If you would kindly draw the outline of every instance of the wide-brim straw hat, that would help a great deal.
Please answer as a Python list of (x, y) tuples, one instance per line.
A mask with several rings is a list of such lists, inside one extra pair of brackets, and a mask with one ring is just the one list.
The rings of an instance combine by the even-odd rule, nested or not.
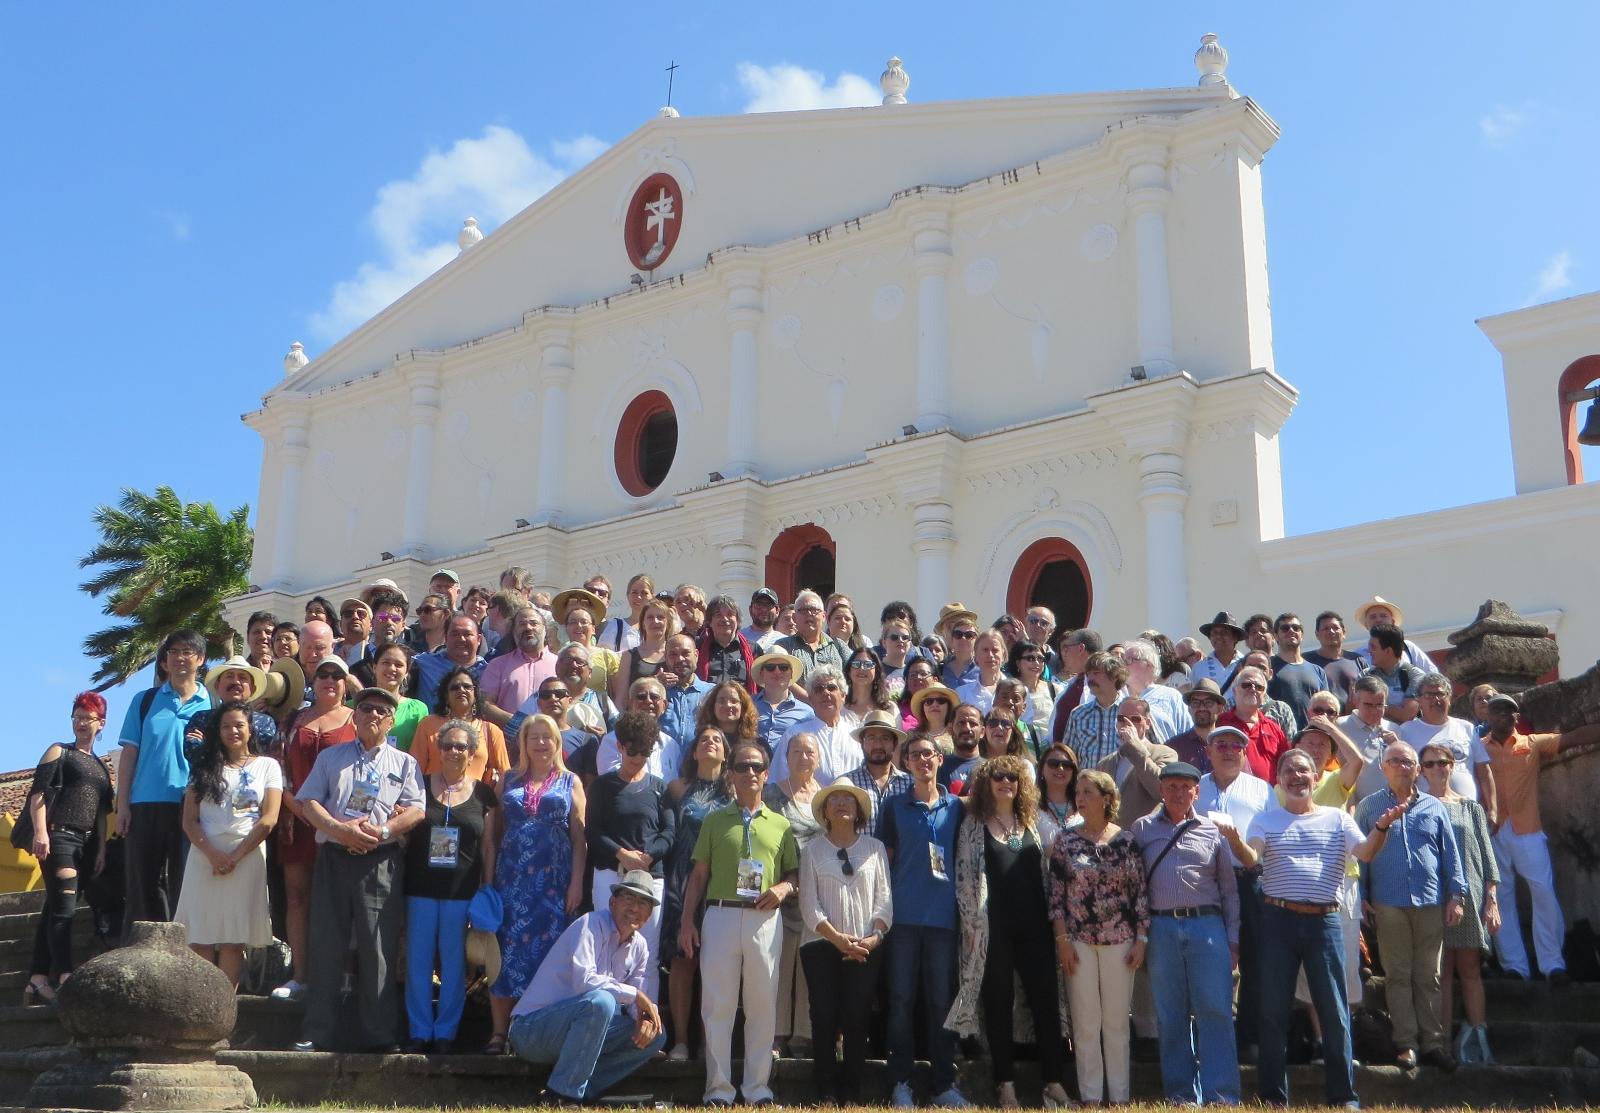
[(946, 697), (950, 702), (950, 713), (952, 717), (955, 710), (962, 702), (958, 694), (953, 690), (942, 685), (934, 684), (917, 691), (910, 698), (910, 708), (913, 714), (920, 718), (922, 705), (926, 698), (936, 695)]
[(257, 695), (257, 701), (262, 710), (279, 721), (290, 712), (298, 708), (303, 701), (306, 682), (304, 671), (298, 660), (291, 656), (276, 658), (265, 676), (265, 683)]
[(496, 934), (491, 932), (469, 929), (466, 938), (466, 965), (469, 972), (481, 966), (484, 970), (487, 982), (492, 985), (498, 978), (501, 970), (502, 958), (500, 948)]
[(555, 618), (564, 625), (567, 619), (568, 612), (574, 605), (582, 605), (588, 608), (597, 625), (603, 620), (607, 612), (607, 605), (598, 595), (584, 588), (574, 588), (561, 591), (552, 601), (551, 611)]
[(855, 799), (861, 816), (865, 819), (870, 819), (872, 812), (872, 802), (865, 790), (848, 781), (840, 779), (832, 782), (814, 794), (811, 805), (814, 818), (825, 830), (828, 825), (825, 815), (826, 802), (833, 795), (842, 792), (852, 795)]
[(756, 657), (752, 663), (752, 672), (756, 674), (758, 685), (760, 672), (765, 664), (771, 662), (782, 662), (788, 664), (791, 670), (791, 681), (798, 681), (804, 671), (804, 663), (798, 658), (785, 652), (773, 650)]
[(1389, 601), (1378, 595), (1374, 595), (1368, 600), (1357, 607), (1354, 613), (1354, 617), (1361, 627), (1369, 629), (1371, 625), (1367, 620), (1368, 613), (1372, 607), (1382, 607), (1390, 611), (1393, 617), (1393, 625), (1404, 626), (1404, 613), (1398, 605)]
[(935, 632), (945, 634), (949, 626), (959, 619), (966, 619), (975, 625), (979, 624), (978, 614), (960, 602), (950, 602), (941, 607), (939, 617), (934, 627)]
[(885, 730), (894, 735), (897, 746), (905, 741), (907, 734), (901, 729), (898, 715), (882, 709), (874, 709), (867, 714), (860, 725), (850, 735), (859, 743), (864, 745), (864, 733), (870, 729)]
[(245, 672), (252, 678), (252, 699), (260, 697), (266, 684), (266, 673), (258, 667), (253, 665), (241, 655), (235, 655), (215, 666), (206, 673), (204, 683), (213, 696), (219, 698), (215, 685), (225, 673), (233, 671)]

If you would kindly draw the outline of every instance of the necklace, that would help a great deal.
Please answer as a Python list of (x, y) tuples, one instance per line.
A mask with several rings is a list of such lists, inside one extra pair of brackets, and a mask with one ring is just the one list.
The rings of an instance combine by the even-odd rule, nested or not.
[(1069, 816), (1071, 805), (1066, 803), (1058, 805), (1047, 800), (1046, 803), (1052, 814), (1059, 823), (1064, 823)]
[[(1017, 851), (1021, 849), (1023, 844), (1023, 828), (1013, 820), (1007, 825), (1002, 828), (999, 838), (1003, 840), (1011, 851)], [(997, 816), (994, 821), (1000, 827), (1000, 822)]]

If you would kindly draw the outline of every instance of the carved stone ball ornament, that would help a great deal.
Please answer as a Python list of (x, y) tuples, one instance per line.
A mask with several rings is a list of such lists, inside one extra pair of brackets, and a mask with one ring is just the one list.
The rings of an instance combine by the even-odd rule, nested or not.
[(644, 180), (635, 191), (624, 214), (623, 225), (624, 244), (631, 262), (638, 269), (648, 271), (660, 267), (671, 254), (681, 232), (683, 216), (683, 193), (677, 181), (667, 173), (655, 173)]

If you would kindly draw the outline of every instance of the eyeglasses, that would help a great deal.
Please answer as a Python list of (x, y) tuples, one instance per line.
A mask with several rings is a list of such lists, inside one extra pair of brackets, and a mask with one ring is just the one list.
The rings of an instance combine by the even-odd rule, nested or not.
[(837, 858), (841, 865), (841, 871), (845, 877), (852, 877), (855, 871), (854, 867), (849, 858), (848, 851), (844, 848), (837, 849)]
[(1053, 624), (1047, 619), (1042, 616), (1028, 616), (1026, 622), (1030, 625), (1041, 627), (1048, 627)]
[(907, 762), (912, 761), (933, 760), (937, 755), (937, 751), (933, 749), (921, 749), (923, 750), (909, 751), (905, 755)]
[(1303, 632), (1303, 626), (1298, 623), (1286, 623), (1278, 626), (1277, 629), (1280, 632)]
[(566, 689), (550, 689), (546, 690), (541, 690), (538, 694), (538, 699), (564, 699), (570, 697), (570, 692)]
[(976, 629), (957, 629), (950, 632), (953, 638), (964, 640), (975, 638), (978, 635)]
[(761, 672), (775, 671), (780, 670), (789, 671), (791, 666), (786, 663), (780, 662), (769, 662), (761, 666)]
[(1073, 764), (1065, 758), (1052, 758), (1045, 761), (1045, 767), (1050, 770), (1068, 770), (1074, 768)]
[(392, 714), (392, 709), (386, 705), (362, 704), (355, 709), (362, 714), (378, 716), (380, 717)]
[(454, 692), (471, 692), (476, 690), (476, 685), (470, 682), (458, 682), (449, 685), (448, 690)]
[(932, 704), (949, 707), (951, 701), (947, 697), (941, 696), (929, 696), (923, 699), (922, 703), (923, 707)]
[(805, 607), (796, 607), (795, 609), (798, 613), (809, 614), (818, 614), (822, 613), (822, 608), (814, 606), (807, 606)]
[(592, 593), (601, 598), (609, 598), (611, 594), (610, 589), (603, 586), (598, 585), (588, 588)]
[(991, 716), (984, 719), (984, 725), (990, 727), (1003, 727), (1009, 729), (1014, 725), (1014, 721), (1008, 718), (1000, 716)]
[(818, 692), (839, 692), (840, 688), (838, 684), (833, 682), (824, 682), (814, 686), (811, 690), (814, 694)]
[(883, 636), (883, 640), (887, 642), (910, 642), (910, 635), (905, 633), (891, 633)]
[(340, 671), (333, 669), (327, 670), (320, 670), (313, 676), (317, 680), (342, 680), (345, 674)]
[(192, 659), (197, 659), (203, 655), (191, 647), (187, 646), (173, 646), (167, 650), (168, 655)]
[(766, 770), (768, 766), (766, 763), (755, 761), (734, 762), (731, 766), (733, 771), (743, 774), (758, 774)]
[(1043, 663), (1045, 659), (1042, 654), (1026, 653), (1019, 656), (1019, 662)]
[(1018, 774), (1009, 772), (995, 772), (990, 775), (990, 781), (997, 783), (1008, 783), (1015, 784), (1019, 782)]
[(1441, 768), (1447, 768), (1454, 765), (1453, 759), (1429, 759), (1422, 762), (1422, 768), (1426, 769)]
[(1242, 752), (1247, 748), (1246, 744), (1232, 740), (1218, 741), (1211, 743), (1214, 748), (1220, 751), (1227, 752)]
[(1257, 691), (1265, 691), (1266, 685), (1259, 682), (1251, 681), (1241, 681), (1238, 685), (1242, 688)]
[(452, 753), (463, 754), (468, 752), (470, 748), (467, 743), (444, 743), (438, 744), (437, 748), (443, 753)]
[(850, 662), (850, 668), (857, 671), (871, 671), (876, 669), (877, 665), (876, 660), (860, 659), (855, 659)]
[(403, 622), (405, 617), (404, 612), (385, 611), (375, 613), (374, 618), (392, 622)]
[(347, 619), (361, 617), (368, 613), (365, 609), (352, 608), (341, 611), (341, 618)]
[(425, 604), (418, 607), (417, 611), (418, 615), (436, 613), (441, 612), (444, 608), (429, 604)]
[(626, 753), (630, 756), (637, 757), (649, 757), (654, 751), (654, 744), (648, 744), (643, 746), (628, 746), (624, 748)]
[(1417, 763), (1413, 759), (1403, 758), (1386, 758), (1383, 764), (1390, 765), (1404, 769), (1415, 768)]

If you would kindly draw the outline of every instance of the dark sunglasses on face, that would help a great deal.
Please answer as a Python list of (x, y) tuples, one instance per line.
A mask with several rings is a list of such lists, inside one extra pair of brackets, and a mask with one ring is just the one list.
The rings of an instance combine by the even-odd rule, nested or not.
[(391, 709), (386, 705), (363, 704), (357, 707), (357, 711), (363, 714), (379, 716), (385, 716), (391, 714)]
[(767, 766), (764, 762), (753, 761), (734, 762), (731, 767), (734, 771), (743, 774), (758, 774), (766, 770)]
[(454, 692), (471, 692), (476, 690), (475, 684), (468, 682), (458, 682), (450, 685), (448, 690)]
[(1249, 681), (1240, 682), (1239, 686), (1246, 689), (1257, 691), (1264, 691), (1267, 686), (1259, 682)]
[(850, 666), (853, 670), (860, 671), (871, 671), (877, 668), (876, 662), (872, 660), (862, 659), (857, 659), (850, 662)]
[(1053, 758), (1046, 760), (1045, 765), (1048, 770), (1068, 770), (1074, 768), (1073, 764), (1065, 758)]
[(315, 679), (320, 680), (342, 680), (344, 675), (341, 671), (333, 669), (321, 670), (315, 674)]
[(374, 617), (380, 619), (391, 622), (402, 622), (406, 616), (402, 613), (398, 612), (385, 611), (383, 612), (377, 612)]
[(924, 706), (931, 704), (945, 706), (949, 706), (950, 700), (943, 696), (928, 696), (922, 702)]
[(975, 638), (978, 632), (974, 629), (958, 629), (951, 632), (951, 636), (956, 639), (965, 640)]
[(1036, 654), (1023, 654), (1017, 659), (1022, 662), (1043, 663), (1045, 659), (1042, 655)]
[(911, 639), (909, 634), (901, 633), (891, 633), (884, 636), (883, 640), (887, 642), (909, 642)]
[(1448, 768), (1454, 764), (1453, 759), (1429, 759), (1422, 762), (1422, 768), (1426, 769), (1441, 768)]
[(991, 782), (1016, 784), (1019, 780), (1017, 774), (1008, 772), (995, 772), (990, 775)]
[(470, 748), (466, 743), (455, 742), (453, 743), (443, 743), (438, 745), (438, 749), (444, 753), (467, 753)]
[(420, 615), (440, 612), (443, 608), (432, 605), (421, 605), (416, 612)]
[(1247, 748), (1244, 743), (1229, 740), (1211, 743), (1217, 750), (1225, 752), (1242, 752)]
[(569, 698), (570, 692), (565, 689), (549, 689), (541, 690), (538, 694), (539, 699), (562, 699)]
[(761, 671), (765, 672), (781, 670), (787, 671), (791, 668), (788, 664), (779, 662), (769, 662), (761, 666)]
[(654, 751), (654, 744), (648, 744), (641, 746), (629, 746), (624, 749), (628, 755), (636, 757), (649, 757)]
[(1004, 727), (1009, 729), (1014, 725), (1012, 720), (999, 716), (989, 716), (984, 721), (984, 725), (990, 727)]

